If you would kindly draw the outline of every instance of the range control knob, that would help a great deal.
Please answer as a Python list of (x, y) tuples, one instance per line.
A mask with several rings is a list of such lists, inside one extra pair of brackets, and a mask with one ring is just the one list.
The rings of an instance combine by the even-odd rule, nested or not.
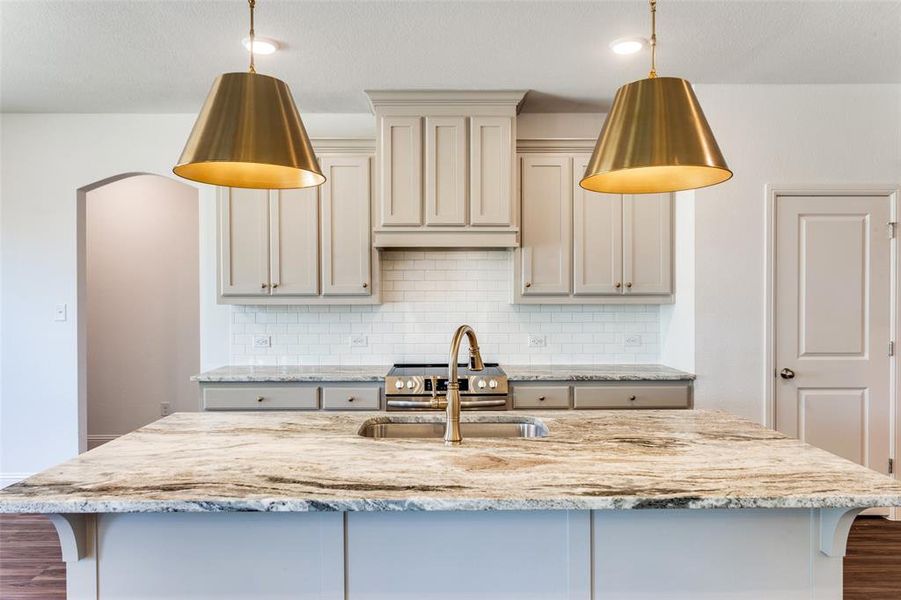
[(413, 389), (415, 385), (413, 380), (407, 380), (406, 383), (406, 387), (409, 389)]
[(492, 389), (494, 389), (498, 387), (498, 383), (495, 379), (491, 379), (490, 381), (489, 379), (488, 386)]
[(477, 383), (477, 385), (480, 389), (484, 389), (486, 386), (487, 385), (485, 380), (483, 379), (479, 379)]
[(404, 384), (401, 380), (397, 380), (395, 383), (395, 388), (399, 390), (404, 388)]

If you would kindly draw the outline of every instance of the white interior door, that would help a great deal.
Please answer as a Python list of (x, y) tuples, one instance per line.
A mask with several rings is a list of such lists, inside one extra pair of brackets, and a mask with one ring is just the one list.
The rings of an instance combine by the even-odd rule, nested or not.
[(891, 199), (887, 196), (795, 196), (777, 196), (775, 208), (775, 321), (775, 423), (777, 430), (886, 474), (890, 455), (891, 361), (889, 350), (891, 338), (891, 241), (888, 224), (892, 219)]

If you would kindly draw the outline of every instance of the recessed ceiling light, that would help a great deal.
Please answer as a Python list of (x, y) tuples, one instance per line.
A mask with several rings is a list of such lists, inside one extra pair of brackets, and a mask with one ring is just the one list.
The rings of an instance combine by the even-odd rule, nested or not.
[[(279, 48), (279, 44), (276, 40), (269, 38), (254, 36), (253, 53), (260, 55), (267, 55), (276, 52)], [(250, 37), (242, 39), (242, 43), (246, 50), (250, 51)]]
[(614, 53), (623, 55), (636, 53), (642, 50), (648, 43), (646, 39), (641, 37), (629, 37), (615, 40), (609, 44)]

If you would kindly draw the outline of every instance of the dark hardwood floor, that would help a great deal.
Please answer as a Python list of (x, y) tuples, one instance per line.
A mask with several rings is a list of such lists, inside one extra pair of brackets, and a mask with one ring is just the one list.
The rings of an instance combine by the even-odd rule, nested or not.
[(58, 537), (53, 526), (46, 517), (35, 515), (0, 515), (0, 600), (29, 600), (33, 599), (54, 600), (66, 598), (65, 566), (62, 561)]
[[(56, 532), (47, 519), (41, 516), (21, 515), (0, 515), (0, 600), (26, 600), (37, 599), (48, 600), (65, 599), (65, 567), (62, 561)], [(892, 522), (876, 517), (858, 518), (851, 530), (845, 562), (845, 600), (901, 600), (901, 522)]]

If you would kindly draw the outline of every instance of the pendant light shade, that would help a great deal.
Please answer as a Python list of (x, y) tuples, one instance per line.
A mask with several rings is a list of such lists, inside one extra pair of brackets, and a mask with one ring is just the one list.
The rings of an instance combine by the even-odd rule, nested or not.
[(281, 80), (252, 72), (246, 73), (237, 72), (220, 75), (215, 81), (191, 133), (178, 163), (173, 170), (177, 175), (192, 180), (221, 186), (272, 189), (299, 188), (320, 185), (325, 181), (288, 86)]
[(656, 31), (656, 0), (649, 0), (651, 20), (651, 68), (648, 78), (624, 85), (617, 91), (580, 186), (590, 191), (625, 194), (659, 193), (701, 188), (721, 183), (732, 176), (689, 82), (681, 78), (657, 76), (656, 63), (657, 36)]
[(700, 188), (721, 183), (732, 176), (689, 82), (683, 79), (670, 77), (654, 77), (626, 84), (618, 90), (580, 185), (588, 191), (637, 194), (675, 191)]

